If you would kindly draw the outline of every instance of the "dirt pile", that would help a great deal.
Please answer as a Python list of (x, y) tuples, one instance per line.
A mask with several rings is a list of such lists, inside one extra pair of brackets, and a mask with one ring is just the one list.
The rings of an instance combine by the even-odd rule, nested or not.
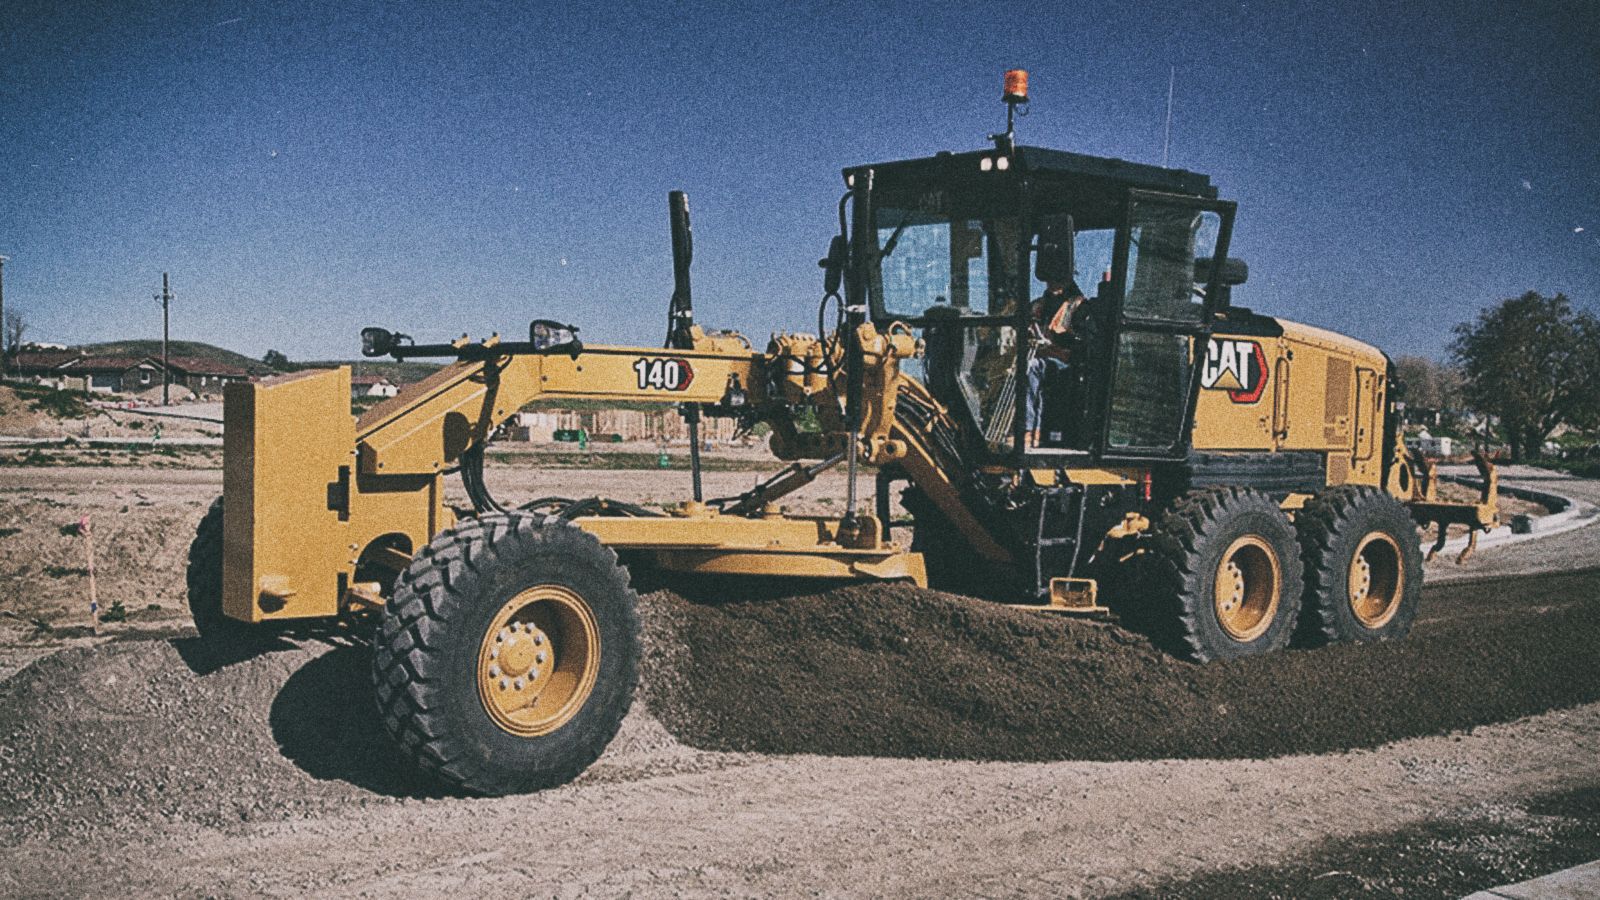
[(47, 412), (33, 409), (29, 399), (21, 396), (10, 387), (0, 386), (0, 435), (28, 437), (42, 437), (55, 436), (62, 433), (60, 420)]
[(1111, 625), (1022, 612), (895, 585), (857, 586), (760, 602), (697, 604), (665, 591), (646, 598), (657, 627), (669, 631), (652, 642), (663, 654), (648, 675), (653, 707), (679, 738), (695, 746), (724, 750), (1006, 760), (1110, 760), (1179, 757), (1263, 757), (1367, 747), (1406, 737), (1452, 731), (1600, 699), (1600, 672), (1593, 655), (1600, 642), (1600, 575), (1589, 573), (1429, 588), (1417, 630), (1403, 643), (1291, 651), (1252, 660), (1198, 666), (1172, 658), (1143, 637)]
[[(368, 649), (363, 645), (288, 644), (249, 659), (220, 658), (193, 636), (167, 640), (137, 639), (60, 652), (41, 659), (0, 684), (0, 846), (14, 846), (29, 838), (80, 836), (102, 827), (136, 828), (142, 824), (184, 822), (225, 829), (245, 823), (310, 815), (333, 808), (402, 802), (439, 795), (438, 787), (417, 777), (389, 744), (370, 697)], [(717, 768), (740, 762), (739, 756), (698, 752), (681, 746), (641, 708), (628, 719), (604, 757), (581, 780), (593, 783)]]
[[(1015, 611), (953, 596), (895, 586), (858, 586), (722, 603), (695, 603), (663, 590), (642, 597), (646, 649), (643, 701), (662, 723), (637, 713), (585, 782), (626, 780), (740, 764), (747, 757), (690, 749), (1012, 760), (1256, 757), (1365, 747), (1407, 736), (1449, 731), (1600, 699), (1600, 668), (1592, 664), (1600, 638), (1600, 571), (1520, 579), (1513, 597), (1505, 581), (1431, 588), (1416, 633), (1404, 644), (1289, 652), (1246, 662), (1197, 666), (1175, 660), (1139, 636), (1112, 625)], [(435, 793), (396, 757), (373, 711), (365, 646), (306, 641), (247, 659), (221, 659), (194, 637), (122, 641), (45, 656), (0, 684), (0, 847), (46, 836), (77, 837), (97, 828), (183, 821), (221, 829), (358, 805), (400, 803)]]
[[(181, 818), (215, 827), (282, 814), (290, 810), (373, 798), (356, 784), (374, 788), (388, 751), (365, 726), (377, 724), (356, 701), (336, 715), (325, 712), (339, 703), (308, 704), (306, 685), (349, 667), (302, 650), (271, 653), (219, 670), (193, 656), (197, 638), (171, 642), (142, 640), (64, 651), (40, 660), (0, 685), (0, 842), (12, 844), (30, 834), (55, 832), (60, 823), (120, 822), (126, 827)], [(365, 779), (325, 780), (333, 753), (373, 754)], [(320, 684), (329, 701), (359, 693), (363, 687), (354, 670), (339, 672), (351, 680)]]
[(39, 618), (55, 624), (88, 624), (88, 560), (84, 543), (75, 526), (84, 515), (90, 516), (94, 534), (97, 589), (104, 608), (118, 599), (131, 614), (142, 614), (152, 605), (176, 612), (185, 609), (184, 582), (187, 550), (208, 501), (172, 502), (156, 493), (112, 484), (90, 491), (21, 492), (0, 495), (0, 610), (30, 619)]

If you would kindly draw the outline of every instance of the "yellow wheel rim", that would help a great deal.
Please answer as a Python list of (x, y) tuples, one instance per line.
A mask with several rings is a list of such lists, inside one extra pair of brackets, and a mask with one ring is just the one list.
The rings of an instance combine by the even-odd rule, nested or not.
[(1266, 540), (1256, 535), (1245, 535), (1234, 541), (1223, 555), (1217, 569), (1214, 584), (1214, 603), (1217, 620), (1227, 634), (1236, 641), (1246, 642), (1257, 639), (1270, 628), (1279, 608), (1282, 578), (1280, 564), (1276, 552)]
[(1347, 578), (1348, 600), (1353, 614), (1362, 625), (1370, 629), (1380, 628), (1389, 622), (1398, 611), (1404, 587), (1404, 574), (1399, 546), (1391, 536), (1381, 532), (1372, 532), (1364, 537), (1352, 558)]
[(535, 737), (553, 732), (572, 719), (591, 695), (597, 676), (601, 650), (599, 633), (592, 610), (578, 594), (564, 587), (546, 584), (527, 589), (504, 604), (489, 625), (482, 642), (477, 667), (478, 691), (485, 708), (496, 725), (513, 735)]

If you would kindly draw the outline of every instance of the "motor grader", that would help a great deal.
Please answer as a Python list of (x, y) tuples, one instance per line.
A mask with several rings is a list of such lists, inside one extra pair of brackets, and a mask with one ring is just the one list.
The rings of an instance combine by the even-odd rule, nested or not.
[[(420, 768), (462, 791), (494, 795), (558, 785), (584, 770), (613, 738), (635, 692), (641, 645), (629, 564), (674, 573), (980, 585), (985, 596), (1045, 611), (1103, 611), (1108, 594), (1169, 632), (1182, 652), (1202, 663), (1282, 649), (1296, 632), (1318, 642), (1396, 640), (1412, 627), (1423, 577), (1417, 523), (1489, 528), (1497, 516), (1492, 469), (1478, 503), (1441, 503), (1431, 468), (1409, 457), (1398, 436), (1392, 364), (1379, 350), (1337, 334), (1259, 314), (1231, 301), (1247, 270), (1227, 254), (1236, 211), (1202, 174), (1015, 144), (1011, 112), (1026, 99), (1025, 75), (1007, 73), (1008, 129), (982, 150), (849, 168), (823, 270), (824, 293), (815, 333), (777, 333), (761, 351), (734, 333), (695, 324), (689, 277), (693, 238), (683, 194), (670, 195), (675, 282), (664, 348), (588, 345), (563, 321), (534, 320), (526, 340), (468, 339), (428, 344), (379, 327), (362, 332), (366, 356), (450, 361), (436, 373), (359, 416), (350, 414), (350, 370), (310, 371), (226, 387), (224, 494), (199, 526), (189, 569), (190, 606), (203, 637), (246, 646), (283, 625), (342, 623), (371, 635), (373, 680), (382, 719), (398, 746)], [(666, 512), (601, 498), (546, 498), (510, 509), (489, 491), (483, 452), (498, 426), (529, 403), (573, 400), (657, 403), (684, 414), (691, 439), (689, 498)], [(770, 448), (786, 466), (739, 496), (703, 497), (698, 428), (706, 415), (771, 427)], [(834, 467), (846, 473), (842, 518), (788, 515), (782, 499)], [(1063, 325), (1041, 342), (1037, 296), (1094, 286)], [(444, 478), (458, 473), (471, 508), (448, 504)]]

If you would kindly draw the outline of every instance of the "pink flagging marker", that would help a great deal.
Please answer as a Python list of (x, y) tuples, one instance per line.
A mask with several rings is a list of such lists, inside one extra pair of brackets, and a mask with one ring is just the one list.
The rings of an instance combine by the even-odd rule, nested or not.
[(91, 523), (89, 515), (82, 515), (78, 522), (79, 533), (84, 537), (86, 544), (88, 579), (89, 577), (89, 605), (92, 634), (99, 636), (99, 626), (98, 607)]

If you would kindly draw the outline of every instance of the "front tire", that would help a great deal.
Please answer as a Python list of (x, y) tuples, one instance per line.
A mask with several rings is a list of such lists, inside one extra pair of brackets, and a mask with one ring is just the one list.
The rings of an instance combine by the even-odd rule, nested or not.
[(1154, 586), (1172, 605), (1179, 648), (1199, 663), (1257, 655), (1284, 648), (1292, 636), (1302, 593), (1302, 567), (1294, 529), (1284, 512), (1267, 496), (1252, 490), (1231, 487), (1193, 490), (1176, 501), (1155, 527), (1150, 552)]
[(374, 639), (373, 674), (382, 721), (402, 751), (421, 769), (457, 789), (486, 796), (522, 793), (566, 783), (587, 768), (612, 740), (631, 704), (637, 682), (640, 651), (636, 596), (614, 552), (577, 527), (528, 515), (494, 514), (473, 519), (438, 535), (399, 577)]
[(187, 601), (193, 621), (202, 640), (214, 648), (231, 652), (246, 652), (262, 649), (272, 642), (273, 636), (267, 627), (239, 621), (228, 617), (223, 611), (224, 512), (223, 497), (217, 497), (198, 525), (189, 550), (186, 574)]
[(1296, 523), (1306, 575), (1306, 635), (1311, 644), (1400, 640), (1411, 630), (1420, 602), (1423, 573), (1421, 548), (1412, 517), (1398, 499), (1369, 486), (1343, 486), (1328, 491), (1310, 500), (1297, 516)]

